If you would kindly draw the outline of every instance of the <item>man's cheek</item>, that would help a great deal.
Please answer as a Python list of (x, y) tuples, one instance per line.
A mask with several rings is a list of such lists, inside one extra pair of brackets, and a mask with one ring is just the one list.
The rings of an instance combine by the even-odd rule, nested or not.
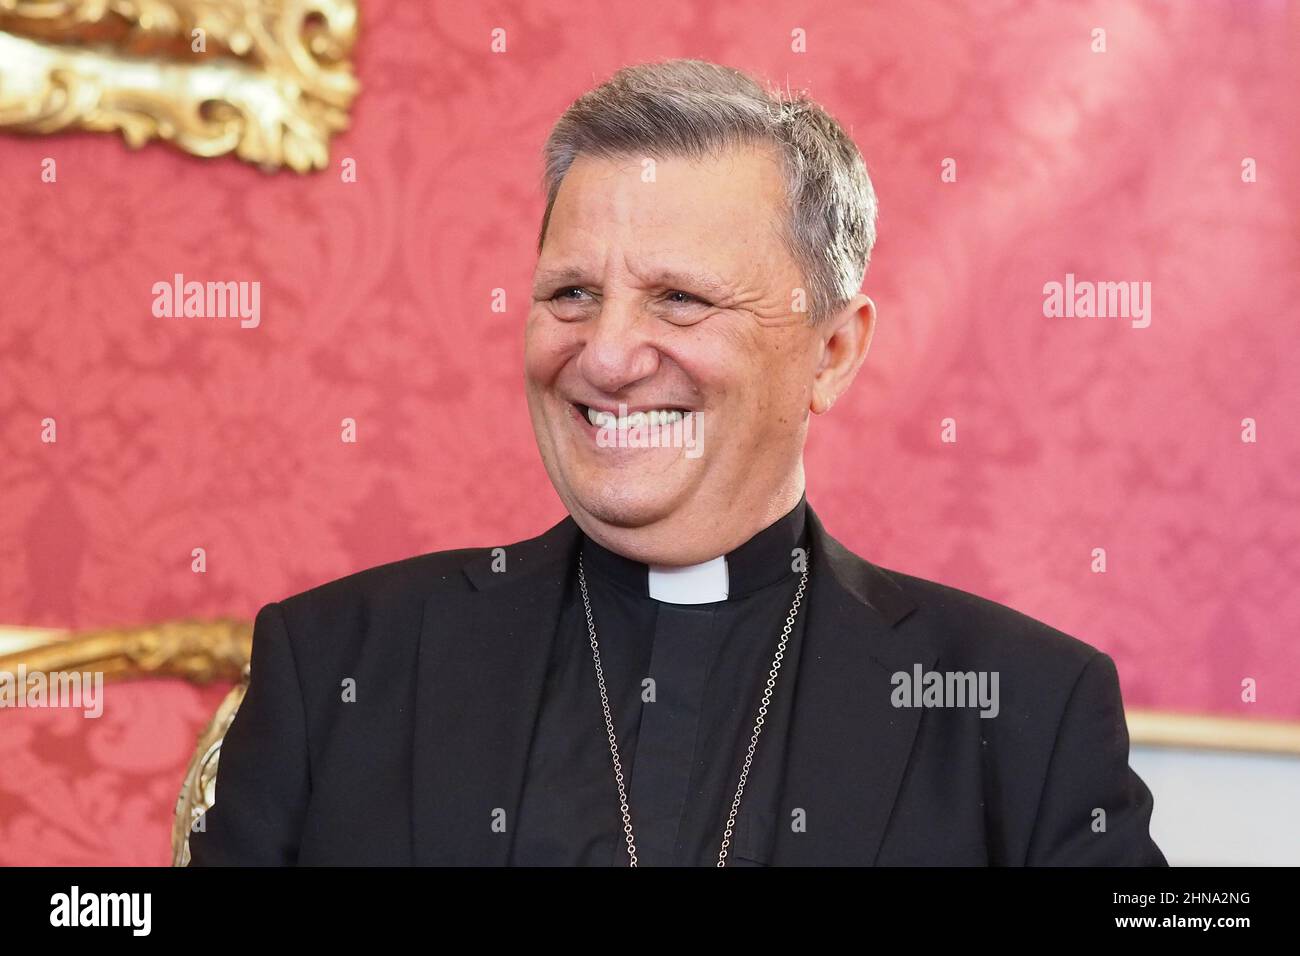
[(568, 323), (560, 321), (550, 316), (539, 320), (526, 337), (526, 350), (531, 350), (544, 362), (558, 363), (579, 350), (580, 344), (581, 327), (579, 323)]
[(526, 375), (530, 381), (542, 384), (549, 383), (562, 367), (564, 356), (567, 346), (555, 336), (540, 331), (535, 334), (531, 333), (526, 337), (524, 359)]

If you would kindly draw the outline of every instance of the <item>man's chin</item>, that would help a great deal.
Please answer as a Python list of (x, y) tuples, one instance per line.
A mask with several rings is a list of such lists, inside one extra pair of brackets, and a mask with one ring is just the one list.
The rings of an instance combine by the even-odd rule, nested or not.
[(574, 495), (576, 506), (587, 516), (602, 524), (621, 529), (632, 529), (654, 525), (681, 508), (680, 495), (666, 494), (663, 488), (632, 489), (624, 488), (615, 493), (606, 490), (590, 493)]

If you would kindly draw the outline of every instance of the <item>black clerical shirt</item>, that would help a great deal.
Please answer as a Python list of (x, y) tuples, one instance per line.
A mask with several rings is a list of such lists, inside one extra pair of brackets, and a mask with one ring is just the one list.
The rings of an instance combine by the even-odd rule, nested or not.
[[(806, 555), (805, 498), (792, 511), (727, 555), (728, 598), (707, 604), (672, 604), (649, 597), (649, 568), (582, 538), (581, 551), (640, 865), (715, 865), (769, 671), (799, 582), (798, 548)], [(514, 865), (626, 866), (629, 862), (617, 789), (575, 562), (570, 574), (529, 757), (511, 856)], [(807, 589), (783, 658), (728, 851), (728, 865), (752, 865), (769, 860), (778, 826), (791, 825), (780, 803), (788, 731), (807, 603)]]

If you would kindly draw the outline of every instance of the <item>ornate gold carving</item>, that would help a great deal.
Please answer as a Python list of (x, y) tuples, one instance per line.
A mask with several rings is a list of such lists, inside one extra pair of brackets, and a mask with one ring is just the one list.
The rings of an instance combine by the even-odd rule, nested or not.
[(0, 130), (40, 134), (72, 129), (121, 132), (127, 143), (136, 148), (157, 137), (206, 158), (233, 152), (241, 158), (268, 168), (287, 166), (301, 173), (327, 165), (329, 137), (347, 127), (349, 108), (358, 89), (350, 61), (357, 25), (355, 0), (0, 0)]
[(107, 680), (147, 677), (179, 677), (199, 684), (220, 680), (238, 681), (251, 655), (252, 625), (247, 621), (217, 620), (212, 622), (171, 621), (147, 627), (89, 632), (9, 654), (0, 655), (0, 670), (13, 673), (21, 664), (29, 672), (102, 672)]
[(185, 775), (175, 809), (171, 841), (173, 855), (172, 866), (187, 867), (190, 861), (189, 834), (205, 826), (204, 815), (215, 803), (217, 773), (223, 740), (246, 693), (250, 672), (246, 665), (241, 681), (224, 698), (213, 718), (201, 734)]

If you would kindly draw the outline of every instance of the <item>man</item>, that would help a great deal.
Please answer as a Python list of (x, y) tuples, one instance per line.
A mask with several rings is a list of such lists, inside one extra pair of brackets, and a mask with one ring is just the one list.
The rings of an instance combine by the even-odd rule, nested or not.
[(1148, 834), (1151, 794), (1127, 765), (1128, 742), (1116, 672), (1108, 656), (1025, 616), (966, 593), (873, 566), (832, 539), (806, 500), (802, 453), (811, 414), (825, 414), (852, 383), (871, 342), (876, 308), (860, 290), (875, 232), (875, 197), (859, 152), (836, 122), (807, 98), (776, 98), (742, 73), (696, 60), (627, 68), (577, 101), (558, 122), (545, 146), (547, 198), (526, 339), (526, 393), (541, 458), (569, 517), (539, 537), (506, 547), (434, 553), (357, 574), (262, 609), (256, 623), (250, 690), (224, 742), (215, 805), (191, 840), (194, 863), (621, 865), (952, 864), (962, 865), (1165, 864)]

